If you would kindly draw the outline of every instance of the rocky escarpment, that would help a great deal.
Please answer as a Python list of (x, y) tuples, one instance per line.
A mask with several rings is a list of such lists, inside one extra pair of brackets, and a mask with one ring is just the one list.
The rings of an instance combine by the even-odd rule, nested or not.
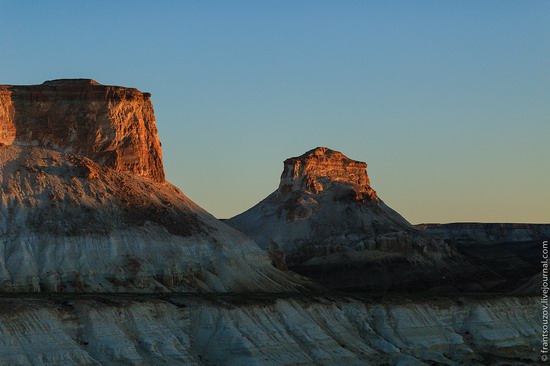
[(303, 296), (278, 298), (264, 294), (253, 295), (221, 296), (210, 299), (193, 296), (171, 296), (158, 299), (117, 296), (74, 297), (60, 296), (47, 299), (18, 297), (0, 299), (0, 364), (13, 365), (61, 364), (82, 365), (118, 364), (133, 365), (339, 365), (521, 365), (534, 363), (539, 358), (541, 308), (536, 297), (515, 298), (501, 297), (490, 299), (463, 297), (452, 299), (413, 299), (405, 297), (373, 301), (370, 297)]
[(416, 225), (416, 227), (428, 234), (436, 236), (446, 240), (452, 241), (486, 243), (495, 242), (519, 242), (548, 240), (550, 237), (550, 224), (535, 224), (513, 223), (471, 223), (466, 222), (462, 223), (436, 224), (424, 224)]
[[(352, 160), (341, 153), (324, 147), (320, 147), (307, 152), (301, 156), (288, 159), (284, 161), (284, 167), (278, 191), (283, 194), (304, 192), (310, 194), (318, 194), (341, 183), (343, 189), (347, 188), (348, 197), (340, 197), (343, 199), (347, 198), (351, 200), (362, 201), (371, 201), (376, 202), (380, 200), (372, 188), (366, 171), (367, 163)], [(288, 218), (292, 221), (294, 218), (292, 212)]]
[(158, 139), (154, 112), (149, 93), (143, 93), (136, 89), (116, 86), (106, 86), (89, 79), (49, 80), (40, 85), (24, 86), (0, 85), (0, 143), (7, 145), (41, 146), (87, 157), (103, 166), (145, 177), (161, 182), (165, 179), (162, 162), (161, 145)]
[(550, 224), (496, 223), (452, 223), (450, 224), (424, 224), (415, 226), (427, 234), (441, 238), (457, 249), (457, 251), (477, 266), (487, 268), (506, 280), (494, 288), (501, 292), (507, 292), (511, 291), (539, 293), (542, 285), (541, 265), (543, 242), (550, 239)]
[[(366, 164), (348, 158), (341, 153), (321, 146), (300, 156), (286, 160), (278, 189), (251, 209), (228, 220), (228, 224), (249, 235), (261, 246), (275, 255), (284, 256), (291, 269), (320, 280), (331, 287), (357, 286), (377, 289), (411, 285), (411, 280), (418, 284), (440, 282), (446, 271), (433, 268), (447, 268), (450, 264), (443, 261), (457, 254), (440, 239), (422, 233), (384, 203), (372, 188), (366, 170)], [(468, 268), (468, 264), (460, 263), (457, 267)]]
[(4, 143), (0, 145), (0, 292), (113, 292), (120, 291), (143, 292), (188, 291), (293, 291), (310, 283), (292, 273), (279, 271), (270, 264), (270, 258), (250, 239), (220, 222), (195, 204), (175, 187), (165, 181), (152, 106), (147, 95), (134, 89), (98, 85), (90, 80), (62, 80), (29, 87), (3, 87), (1, 125), (4, 132)]

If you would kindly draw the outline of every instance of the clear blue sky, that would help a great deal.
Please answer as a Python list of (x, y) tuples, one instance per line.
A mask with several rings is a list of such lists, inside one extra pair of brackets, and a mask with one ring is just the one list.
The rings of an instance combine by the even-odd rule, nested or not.
[(136, 87), (152, 93), (168, 178), (191, 198), (218, 217), (226, 218), (246, 210), (277, 188), (283, 160), (317, 146), (327, 146), (368, 163), (371, 182), (383, 200), (413, 223), (463, 221), (507, 222), (550, 222), (550, 1), (463, 0), (459, 1), (94, 1), (5, 1), (0, 2), (0, 84), (36, 84), (48, 79), (77, 77), (92, 78), (102, 83)]

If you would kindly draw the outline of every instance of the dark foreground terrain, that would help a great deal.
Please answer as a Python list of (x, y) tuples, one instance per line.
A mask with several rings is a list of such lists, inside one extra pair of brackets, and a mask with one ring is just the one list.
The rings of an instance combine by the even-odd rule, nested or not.
[[(329, 287), (350, 291), (364, 290), (375, 291), (428, 291), (434, 293), (481, 292), (508, 293), (538, 291), (540, 285), (536, 286), (534, 279), (538, 279), (541, 271), (541, 241), (507, 242), (487, 242), (455, 241), (450, 244), (460, 255), (453, 259), (448, 259), (445, 266), (430, 268), (429, 270), (400, 256), (382, 255), (365, 260), (359, 252), (338, 253), (316, 259), (297, 266), (290, 267), (293, 271), (314, 279)], [(347, 288), (342, 288), (340, 284), (347, 284)]]

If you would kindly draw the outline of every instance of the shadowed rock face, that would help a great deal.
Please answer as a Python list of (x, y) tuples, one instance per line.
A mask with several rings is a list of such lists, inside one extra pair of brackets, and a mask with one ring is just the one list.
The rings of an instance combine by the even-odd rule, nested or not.
[(424, 224), (416, 225), (417, 228), (428, 234), (436, 236), (449, 241), (476, 242), (483, 242), (488, 243), (493, 242), (509, 242), (542, 241), (550, 238), (550, 224), (503, 223), (466, 223), (432, 224)]
[(20, 145), (41, 146), (85, 156), (106, 167), (163, 182), (165, 178), (162, 162), (161, 144), (158, 139), (153, 107), (150, 100), (150, 94), (141, 92), (137, 89), (102, 85), (91, 79), (65, 79), (59, 80), (47, 81), (40, 85), (24, 86), (0, 85), (0, 143)]
[(543, 241), (550, 239), (550, 224), (504, 223), (482, 223), (465, 222), (461, 223), (437, 224), (427, 224), (415, 225), (425, 233), (438, 237), (456, 248), (464, 256), (477, 265), (488, 269), (507, 280), (494, 287), (497, 292), (509, 292), (514, 290), (520, 293), (539, 293), (542, 285), (541, 260)]

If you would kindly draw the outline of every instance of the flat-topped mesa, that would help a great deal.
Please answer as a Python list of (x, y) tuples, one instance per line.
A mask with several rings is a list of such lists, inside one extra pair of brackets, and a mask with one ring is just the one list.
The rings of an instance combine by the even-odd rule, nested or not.
[(102, 85), (92, 79), (61, 79), (48, 81), (40, 85), (19, 86), (13, 85), (0, 85), (0, 143), (5, 144), (40, 146), (85, 156), (106, 167), (163, 182), (165, 178), (162, 161), (161, 143), (158, 138), (154, 112), (149, 93), (144, 93), (134, 88)]
[(367, 163), (350, 159), (340, 152), (324, 147), (317, 147), (298, 157), (290, 158), (284, 161), (284, 169), (282, 174), (279, 188), (279, 192), (285, 194), (290, 192), (301, 191), (312, 194), (317, 194), (331, 187), (336, 183), (340, 183), (345, 186), (351, 187), (356, 194), (356, 199), (361, 200), (367, 198), (377, 200), (378, 198), (375, 191), (370, 186), (370, 181), (366, 172)]

